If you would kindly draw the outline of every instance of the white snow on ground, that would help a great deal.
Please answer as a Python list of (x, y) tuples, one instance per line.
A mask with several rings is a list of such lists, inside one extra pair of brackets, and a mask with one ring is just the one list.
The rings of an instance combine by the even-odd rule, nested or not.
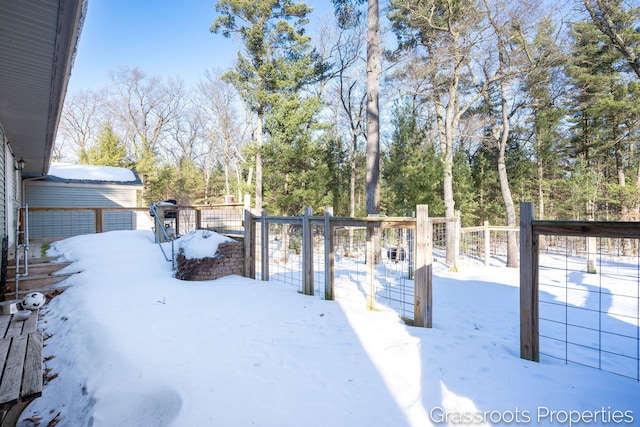
[(547, 361), (536, 363), (519, 359), (518, 270), (495, 267), (470, 266), (457, 273), (441, 272), (434, 278), (434, 329), (407, 327), (393, 311), (367, 311), (362, 305), (301, 295), (292, 286), (232, 276), (205, 282), (177, 281), (149, 231), (120, 231), (69, 238), (54, 244), (51, 253), (74, 263), (66, 271), (81, 271), (67, 280), (69, 289), (49, 302), (40, 317), (45, 336), (45, 368), (57, 376), (44, 387), (43, 395), (27, 408), (19, 425), (31, 426), (36, 419), (44, 426), (54, 418), (63, 426), (187, 426), (276, 426), (335, 427), (344, 426), (521, 425), (575, 426), (582, 425), (640, 425), (640, 382), (591, 368)]

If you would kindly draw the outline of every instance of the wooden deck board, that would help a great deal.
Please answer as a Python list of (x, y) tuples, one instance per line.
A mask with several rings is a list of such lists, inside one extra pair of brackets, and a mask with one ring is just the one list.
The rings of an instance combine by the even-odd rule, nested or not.
[(0, 340), (0, 413), (3, 417), (0, 421), (1, 425), (13, 425), (26, 405), (34, 399), (42, 395), (43, 379), (42, 354), (43, 346), (43, 336), (41, 331), (37, 330), (38, 311), (34, 311), (25, 321), (16, 320), (14, 315), (0, 315), (0, 323), (6, 325), (4, 335)]
[(0, 407), (8, 407), (12, 406), (18, 402), (20, 397), (20, 391), (23, 373), (27, 344), (27, 336), (19, 336), (5, 339), (3, 345), (9, 345), (9, 349), (2, 375), (0, 383)]
[(20, 398), (24, 400), (26, 399), (31, 400), (42, 395), (43, 381), (42, 355), (43, 341), (42, 332), (39, 330), (28, 334), (28, 338), (22, 383), (22, 389), (20, 393)]

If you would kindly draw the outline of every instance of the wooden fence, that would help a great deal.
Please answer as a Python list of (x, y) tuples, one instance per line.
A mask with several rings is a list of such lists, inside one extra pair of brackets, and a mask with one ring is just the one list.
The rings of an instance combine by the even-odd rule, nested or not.
[(491, 226), (486, 220), (483, 226), (469, 227), (461, 228), (459, 232), (456, 236), (456, 240), (460, 242), (458, 245), (459, 249), (456, 253), (456, 257), (474, 260), (482, 262), (488, 267), (491, 263), (492, 259), (497, 259), (501, 263), (507, 256), (507, 233), (511, 232), (519, 234), (519, 227), (497, 226)]
[[(534, 203), (520, 203), (520, 354), (523, 359), (539, 361), (541, 352), (566, 361), (595, 367), (640, 380), (640, 257), (637, 250), (640, 233), (640, 222), (586, 221), (551, 221), (534, 219)], [(545, 345), (559, 347), (559, 351), (545, 351), (540, 344), (541, 335), (545, 340)], [(565, 239), (560, 251), (551, 252), (547, 249)], [(616, 239), (624, 244), (614, 245), (610, 239)], [(629, 245), (631, 238), (636, 241)], [(541, 306), (546, 310), (541, 314)], [(583, 336), (588, 338), (581, 342)]]
[(309, 295), (314, 295), (314, 274), (318, 273), (314, 267), (314, 235), (318, 243), (318, 235), (313, 230), (314, 225), (323, 229), (321, 238), (324, 251), (323, 257), (324, 295), (325, 299), (335, 299), (335, 262), (336, 256), (335, 233), (337, 229), (353, 227), (364, 228), (366, 232), (366, 277), (367, 305), (372, 309), (373, 303), (376, 256), (382, 249), (376, 247), (376, 234), (385, 229), (411, 229), (415, 236), (415, 244), (410, 245), (415, 252), (415, 256), (409, 255), (412, 260), (412, 271), (414, 287), (413, 316), (412, 323), (417, 326), (432, 327), (432, 260), (433, 224), (449, 221), (457, 221), (457, 219), (429, 218), (427, 205), (419, 205), (415, 217), (366, 217), (356, 218), (334, 217), (331, 209), (325, 210), (324, 216), (313, 216), (310, 208), (306, 209), (303, 215), (295, 217), (268, 216), (265, 210), (261, 216), (253, 215), (249, 210), (245, 211), (245, 276), (253, 278), (257, 276), (256, 267), (260, 267), (260, 279), (269, 281), (269, 224), (278, 224), (301, 227), (302, 293)]
[[(100, 207), (74, 208), (48, 208), (28, 207), (29, 222), (21, 221), (21, 227), (28, 223), (29, 231), (28, 235), (31, 241), (53, 241), (81, 234), (99, 233), (116, 230), (148, 230), (154, 228), (154, 220), (150, 217), (149, 208)], [(174, 235), (184, 234), (195, 229), (210, 229), (226, 234), (241, 234), (243, 230), (243, 216), (244, 204), (218, 204), (216, 205), (182, 205), (172, 206), (170, 210), (176, 214), (166, 221), (168, 226), (172, 226)]]

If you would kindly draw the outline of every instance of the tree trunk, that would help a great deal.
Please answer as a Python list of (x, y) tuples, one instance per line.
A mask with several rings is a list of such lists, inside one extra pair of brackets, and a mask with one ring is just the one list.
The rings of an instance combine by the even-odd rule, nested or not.
[[(544, 182), (544, 164), (543, 159), (542, 148), (540, 140), (539, 132), (535, 132), (537, 133), (536, 138), (537, 141), (536, 146), (537, 177), (538, 201), (537, 203), (538, 207), (538, 219), (545, 219), (545, 215)], [(546, 236), (540, 234), (539, 239), (539, 248), (542, 249), (546, 248)], [(538, 112), (536, 112), (537, 117)]]
[(225, 195), (229, 195), (230, 193), (230, 184), (229, 171), (229, 167), (228, 162), (225, 162), (224, 168), (225, 180)]
[[(367, 136), (366, 159), (366, 209), (368, 215), (376, 215), (380, 213), (379, 164), (380, 160), (379, 151), (379, 83), (380, 75), (379, 52), (379, 0), (368, 0), (368, 21), (367, 36), (368, 40), (367, 51)], [(376, 263), (381, 261), (380, 229), (376, 228), (371, 234), (374, 241), (374, 259)]]
[[(505, 207), (507, 220), (507, 226), (517, 226), (515, 208), (508, 180), (505, 158), (506, 147), (510, 130), (509, 126), (507, 108), (507, 94), (504, 79), (500, 83), (501, 91), (502, 127), (502, 133), (499, 144), (498, 157), (497, 161), (498, 167), (499, 181)], [(507, 234), (507, 267), (518, 267), (518, 246), (515, 232), (508, 231)]]
[(258, 121), (256, 131), (256, 141), (257, 145), (256, 160), (256, 175), (255, 179), (256, 185), (255, 192), (256, 196), (255, 207), (257, 213), (261, 213), (263, 204), (262, 197), (263, 192), (262, 185), (262, 158), (261, 154), (263, 142), (263, 124), (264, 116), (263, 112), (259, 111), (258, 114)]
[[(353, 130), (352, 139), (351, 166), (350, 177), (350, 194), (349, 217), (355, 217), (356, 195), (356, 162), (358, 137), (357, 133)], [(354, 252), (354, 231), (352, 227), (349, 227), (348, 232), (349, 237), (348, 246), (348, 256), (352, 256)]]
[[(441, 124), (441, 146), (443, 154), (443, 161), (444, 172), (443, 181), (443, 194), (445, 209), (445, 217), (450, 218), (455, 217), (455, 202), (453, 194), (453, 165), (454, 135), (457, 124), (456, 102), (451, 100), (457, 99), (457, 83), (453, 83), (449, 88), (449, 94), (452, 96), (445, 110), (445, 116), (444, 120)], [(456, 226), (455, 222), (446, 222), (446, 263), (453, 268), (456, 268), (456, 255), (455, 251), (456, 245)]]

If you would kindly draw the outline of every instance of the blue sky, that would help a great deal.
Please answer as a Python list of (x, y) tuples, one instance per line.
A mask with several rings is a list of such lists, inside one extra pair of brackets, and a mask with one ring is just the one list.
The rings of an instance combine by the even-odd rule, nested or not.
[[(231, 64), (238, 49), (237, 43), (218, 34), (209, 33), (209, 28), (216, 16), (214, 0), (88, 0), (88, 8), (69, 85), (69, 92), (82, 89), (98, 89), (109, 85), (109, 73), (121, 66), (137, 67), (147, 74), (165, 77), (180, 77), (187, 83), (197, 82), (207, 69), (216, 68), (227, 69)], [(325, 14), (332, 9), (330, 0), (307, 1), (312, 6), (319, 5)]]

